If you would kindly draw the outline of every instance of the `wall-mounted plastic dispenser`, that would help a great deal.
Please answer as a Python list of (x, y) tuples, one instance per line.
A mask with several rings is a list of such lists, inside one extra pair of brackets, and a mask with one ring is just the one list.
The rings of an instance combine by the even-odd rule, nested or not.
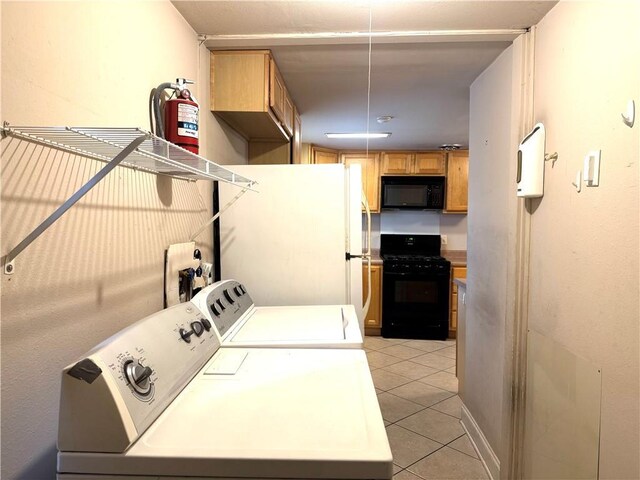
[(527, 198), (543, 197), (544, 174), (545, 154), (545, 129), (543, 123), (537, 123), (533, 129), (522, 141), (519, 146), (517, 160), (517, 196)]

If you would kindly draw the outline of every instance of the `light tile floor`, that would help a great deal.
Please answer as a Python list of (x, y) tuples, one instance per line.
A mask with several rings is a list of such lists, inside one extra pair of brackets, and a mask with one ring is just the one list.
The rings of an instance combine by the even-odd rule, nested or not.
[(381, 337), (366, 337), (364, 344), (394, 459), (394, 480), (428, 480), (453, 479), (472, 480), (489, 478), (470, 441), (459, 421), (461, 414), (461, 402), (457, 394), (457, 379), (455, 375), (455, 341), (385, 339)]

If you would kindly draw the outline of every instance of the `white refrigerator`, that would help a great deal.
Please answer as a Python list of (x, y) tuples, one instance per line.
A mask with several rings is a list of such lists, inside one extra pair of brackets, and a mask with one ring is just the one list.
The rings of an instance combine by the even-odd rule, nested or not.
[[(257, 181), (256, 192), (248, 191), (220, 215), (220, 257), (221, 279), (234, 279), (244, 284), (257, 306), (353, 304), (363, 333), (364, 323), (362, 283), (362, 256), (361, 169), (359, 165), (346, 167), (340, 164), (325, 165), (261, 165), (233, 166), (234, 172)], [(222, 209), (238, 195), (239, 188), (219, 183), (219, 204)]]

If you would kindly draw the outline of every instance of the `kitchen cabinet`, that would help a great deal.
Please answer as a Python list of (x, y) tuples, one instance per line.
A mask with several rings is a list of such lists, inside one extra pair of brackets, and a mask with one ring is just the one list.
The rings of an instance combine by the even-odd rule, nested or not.
[(466, 278), (466, 267), (452, 267), (451, 271), (450, 300), (449, 330), (449, 338), (456, 338), (458, 321), (458, 286), (453, 280), (457, 278)]
[(281, 75), (269, 50), (245, 50), (241, 51), (211, 51), (211, 85), (210, 110), (224, 120), (248, 140), (279, 140), (287, 143), (292, 136), (294, 120), (294, 105)]
[(445, 175), (445, 155), (440, 151), (437, 152), (419, 152), (415, 154), (414, 166), (413, 168), (414, 174), (437, 175)]
[(371, 212), (376, 213), (380, 211), (380, 176), (379, 172), (380, 158), (380, 154), (370, 152), (367, 156), (366, 152), (343, 152), (340, 156), (341, 163), (347, 165), (360, 164), (362, 171), (362, 187), (367, 199), (369, 206)]
[(468, 173), (469, 153), (465, 150), (451, 151), (447, 153), (446, 182), (446, 196), (444, 213), (467, 213), (468, 207)]
[(437, 150), (436, 152), (384, 152), (382, 155), (382, 160), (381, 175), (445, 175), (445, 153)]
[(313, 146), (311, 148), (311, 163), (316, 164), (325, 164), (340, 163), (339, 152), (336, 150)]
[[(382, 265), (371, 265), (371, 300), (369, 310), (365, 318), (364, 324), (365, 326), (365, 333), (369, 334), (380, 335), (382, 308)], [(367, 287), (368, 283), (367, 276), (367, 268), (365, 264), (363, 267), (363, 303), (366, 299), (367, 295)]]
[(302, 163), (302, 148), (301, 125), (301, 119), (299, 114), (297, 110), (294, 105), (294, 117), (293, 132), (291, 154), (291, 163), (297, 164)]
[(263, 140), (265, 141), (250, 141), (248, 144), (248, 164), (252, 165), (261, 164), (286, 164), (291, 163), (291, 146), (289, 142), (275, 141)]

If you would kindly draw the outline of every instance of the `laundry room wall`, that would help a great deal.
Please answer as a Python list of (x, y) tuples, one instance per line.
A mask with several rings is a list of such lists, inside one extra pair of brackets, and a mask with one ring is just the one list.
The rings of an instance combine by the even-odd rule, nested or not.
[[(541, 20), (536, 29), (534, 95), (535, 119), (546, 126), (546, 151), (559, 153), (555, 165), (546, 162), (544, 197), (532, 201), (529, 306), (529, 328), (549, 339), (601, 371), (601, 405), (599, 455), (599, 479), (640, 479), (640, 411), (638, 401), (640, 394), (639, 255), (639, 204), (640, 122), (637, 115), (640, 102), (640, 2), (581, 2), (561, 1)], [(572, 184), (590, 150), (602, 150), (600, 187), (588, 187), (583, 183), (580, 194)], [(636, 106), (636, 123), (631, 129), (623, 123), (621, 115), (632, 98)], [(544, 438), (547, 443), (557, 442), (562, 437)], [(577, 384), (575, 389), (580, 392), (584, 384)]]
[[(601, 479), (640, 479), (639, 451), (640, 443), (638, 399), (640, 395), (639, 266), (639, 201), (640, 125), (637, 118), (633, 129), (624, 125), (621, 116), (631, 98), (640, 104), (640, 30), (640, 3), (600, 1), (588, 2), (560, 1), (534, 28), (535, 47), (533, 107), (535, 121), (545, 124), (547, 153), (558, 152), (556, 163), (545, 163), (544, 197), (527, 201), (530, 224), (530, 260), (528, 266), (528, 328), (601, 371), (602, 384), (599, 450), (593, 459)], [(499, 409), (507, 406), (496, 393), (502, 374), (509, 379), (509, 350), (502, 356), (495, 353), (512, 345), (514, 310), (514, 228), (517, 223), (511, 206), (515, 200), (514, 156), (518, 145), (501, 134), (517, 125), (517, 120), (507, 115), (509, 105), (518, 107), (521, 99), (519, 90), (509, 89), (504, 79), (520, 70), (509, 66), (510, 46), (471, 86), (469, 237), (466, 309), (467, 339), (473, 338), (473, 346), (467, 345), (463, 400), (500, 460), (507, 459), (507, 440), (501, 433)], [(588, 150), (602, 150), (601, 185), (595, 189), (583, 185), (580, 194), (572, 184)], [(540, 442), (556, 442), (562, 438), (556, 431), (570, 431), (564, 422), (559, 429), (549, 428)], [(585, 398), (585, 385), (567, 382), (557, 388)], [(597, 418), (588, 418), (585, 425), (599, 422)], [(533, 457), (526, 444), (524, 456)], [(551, 418), (546, 410), (541, 416)], [(543, 459), (549, 465), (554, 459)]]
[[(17, 258), (14, 275), (1, 275), (2, 460), (1, 479), (43, 479), (55, 477), (57, 421), (61, 369), (108, 336), (163, 306), (163, 254), (168, 244), (187, 241), (191, 233), (210, 216), (212, 184), (208, 182), (189, 182), (118, 167)], [(208, 112), (209, 56), (205, 48), (198, 45), (195, 33), (169, 2), (2, 2), (2, 103), (1, 120), (15, 125), (140, 127), (149, 130), (148, 99), (152, 87), (180, 76), (198, 80), (193, 90), (201, 104), (201, 154), (221, 164), (247, 163), (247, 143)], [(49, 214), (105, 164), (8, 138), (2, 140), (1, 228), (1, 256), (5, 255)], [(197, 240), (206, 260), (212, 257), (212, 236), (209, 230)]]

